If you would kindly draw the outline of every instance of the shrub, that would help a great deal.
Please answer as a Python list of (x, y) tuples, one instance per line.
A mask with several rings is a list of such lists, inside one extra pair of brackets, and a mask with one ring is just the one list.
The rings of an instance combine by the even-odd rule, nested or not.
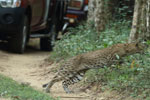
[(82, 24), (78, 26), (75, 28), (70, 28), (68, 33), (65, 35), (64, 36), (61, 40), (56, 42), (55, 45), (53, 53), (52, 52), (51, 57), (55, 59), (56, 60), (65, 59), (69, 57), (70, 57), (83, 53), (90, 51), (96, 50), (102, 48), (104, 48), (113, 44), (118, 43), (122, 43), (126, 41), (130, 30), (130, 23), (124, 22), (118, 22), (113, 24), (112, 24), (108, 26), (107, 27), (106, 31), (105, 31), (101, 33), (100, 32), (100, 36), (99, 35), (99, 33), (95, 32), (97, 31), (89, 25), (87, 24)]
[[(124, 62), (122, 65), (118, 65), (112, 66), (113, 67), (108, 66), (104, 68), (100, 68), (99, 70), (93, 70), (95, 69), (89, 70), (86, 74), (86, 79), (89, 79), (85, 82), (88, 83), (99, 82), (102, 86), (113, 90), (117, 90), (122, 92), (125, 91), (132, 96), (141, 98), (147, 100), (149, 100), (150, 96), (150, 66), (150, 51), (146, 51), (144, 55), (137, 54), (129, 56), (124, 58)], [(68, 34), (65, 35), (60, 41), (56, 42), (56, 46), (54, 47), (54, 51), (51, 56), (53, 59), (57, 60), (66, 59), (73, 56), (86, 52), (95, 50), (108, 47), (109, 46), (118, 43), (123, 43), (127, 41), (129, 35), (131, 24), (131, 22), (124, 21), (122, 22), (118, 22), (112, 23), (106, 27), (106, 31), (100, 33), (100, 36), (98, 36), (99, 32), (98, 34), (90, 25), (84, 24), (80, 25), (75, 28), (70, 28)], [(150, 44), (149, 40), (148, 42), (147, 40), (147, 44)]]

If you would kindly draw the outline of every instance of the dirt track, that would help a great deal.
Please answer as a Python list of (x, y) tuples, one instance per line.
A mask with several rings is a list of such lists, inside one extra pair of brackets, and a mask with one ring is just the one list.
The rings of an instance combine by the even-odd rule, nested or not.
[[(54, 73), (54, 72), (49, 73), (45, 75), (45, 73), (49, 72), (49, 70), (50, 70), (57, 66), (56, 64), (51, 64), (51, 62), (49, 62), (45, 64), (44, 60), (50, 56), (50, 52), (43, 52), (39, 50), (38, 43), (39, 45), (38, 40), (32, 40), (27, 48), (26, 53), (21, 55), (8, 52), (7, 51), (5, 45), (5, 44), (0, 42), (0, 73), (9, 77), (10, 77), (15, 80), (19, 83), (25, 83), (29, 84), (34, 88), (43, 91), (42, 86), (42, 84), (46, 83), (53, 77)], [(78, 92), (74, 94), (66, 94), (63, 89), (61, 83), (62, 82), (57, 82), (52, 88), (50, 95), (56, 98), (60, 98), (60, 100), (134, 100), (134, 99), (129, 97), (129, 98), (118, 93), (107, 91), (103, 93), (99, 93), (99, 97), (96, 96), (98, 95), (93, 94), (90, 92), (86, 93), (82, 92)], [(3, 100), (1, 97), (0, 100), (2, 99)], [(75, 88), (77, 88), (76, 86)]]
[[(0, 43), (1, 52), (0, 50), (0, 73), (12, 78), (13, 79), (20, 83), (29, 83), (30, 85), (31, 86), (39, 90), (42, 90), (42, 84), (43, 84), (49, 81), (49, 80), (53, 75), (53, 73), (51, 74), (46, 75), (46, 77), (43, 75), (44, 71), (45, 69), (46, 71), (46, 66), (44, 67), (40, 67), (41, 64), (44, 64), (43, 61), (50, 56), (50, 52), (44, 52), (40, 51), (38, 45), (37, 41), (31, 41), (29, 48), (28, 46), (26, 51), (24, 55), (15, 54), (8, 52), (7, 51), (5, 45), (6, 44)], [(52, 89), (52, 94), (49, 94), (54, 97), (58, 97), (62, 98), (59, 100), (92, 100), (87, 96), (88, 95), (83, 93), (75, 94), (66, 94), (62, 88), (61, 83), (62, 82), (58, 82)], [(50, 65), (49, 67), (51, 67)]]

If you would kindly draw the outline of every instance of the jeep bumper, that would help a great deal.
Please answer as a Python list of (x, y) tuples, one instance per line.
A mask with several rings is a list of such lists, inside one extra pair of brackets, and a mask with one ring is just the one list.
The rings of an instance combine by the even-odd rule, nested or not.
[(89, 5), (86, 5), (82, 8), (84, 9), (79, 10), (69, 9), (67, 11), (67, 17), (70, 18), (74, 18), (78, 20), (83, 20), (87, 18), (88, 6)]

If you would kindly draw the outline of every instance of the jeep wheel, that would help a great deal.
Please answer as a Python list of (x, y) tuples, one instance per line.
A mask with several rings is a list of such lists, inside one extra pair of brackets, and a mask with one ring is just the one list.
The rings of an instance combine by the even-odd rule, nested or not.
[(27, 37), (27, 36), (29, 32), (29, 21), (27, 16), (26, 15), (21, 26), (19, 30), (17, 31), (19, 32), (15, 32), (17, 33), (13, 36), (11, 38), (8, 42), (9, 46), (9, 49), (13, 52), (22, 54), (23, 53), (24, 53), (26, 47)]
[(63, 24), (64, 13), (63, 8), (64, 10), (64, 5), (63, 1), (59, 1), (58, 3), (57, 1), (56, 8), (54, 11), (54, 14), (51, 19), (53, 20), (49, 22), (47, 26), (50, 27), (44, 30), (46, 31), (42, 33), (49, 34), (50, 32), (50, 37), (41, 38), (40, 41), (40, 46), (41, 50), (48, 51), (52, 51), (53, 47), (54, 47), (54, 43), (57, 39), (58, 33), (62, 28)]
[(57, 35), (56, 26), (54, 23), (51, 27), (51, 29), (50, 33), (51, 33), (50, 37), (41, 38), (40, 41), (40, 49), (44, 51), (52, 51), (53, 45), (54, 47), (54, 43), (56, 40)]

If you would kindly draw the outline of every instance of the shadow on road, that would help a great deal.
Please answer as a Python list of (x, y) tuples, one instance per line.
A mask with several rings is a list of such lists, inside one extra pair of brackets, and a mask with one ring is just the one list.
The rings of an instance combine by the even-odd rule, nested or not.
[(7, 49), (8, 43), (5, 41), (0, 41), (0, 50), (8, 52), (6, 51), (8, 51), (8, 47)]
[[(41, 51), (39, 45), (39, 40), (37, 39), (32, 39), (34, 40), (30, 40), (26, 47), (25, 54), (31, 54), (32, 52), (32, 54), (40, 52), (44, 52), (45, 51)], [(12, 53), (8, 48), (8, 43), (5, 41), (0, 41), (0, 50), (7, 53)]]

